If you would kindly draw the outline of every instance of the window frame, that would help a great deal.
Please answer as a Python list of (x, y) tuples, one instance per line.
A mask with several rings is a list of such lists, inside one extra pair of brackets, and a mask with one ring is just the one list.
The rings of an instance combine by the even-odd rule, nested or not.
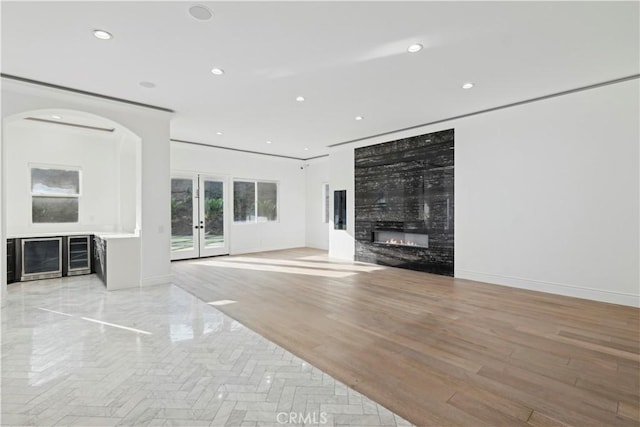
[(321, 202), (321, 215), (322, 223), (329, 224), (331, 217), (331, 195), (330, 186), (328, 182), (323, 182), (321, 189), (322, 189), (321, 194), (322, 197)]
[[(236, 225), (267, 224), (280, 223), (280, 182), (275, 180), (256, 179), (238, 178), (233, 178), (231, 183), (232, 193), (232, 204), (233, 208), (232, 215), (232, 223)], [(254, 183), (254, 221), (237, 221), (235, 218), (235, 182)], [(259, 221), (258, 218), (258, 183), (270, 183), (276, 185), (276, 219), (274, 220)]]

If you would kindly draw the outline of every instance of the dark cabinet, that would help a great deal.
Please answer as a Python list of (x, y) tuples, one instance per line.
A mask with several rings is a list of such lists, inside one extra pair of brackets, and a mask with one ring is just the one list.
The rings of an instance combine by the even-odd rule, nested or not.
[(16, 249), (15, 251), (16, 244), (15, 239), (7, 239), (6, 257), (7, 279), (7, 283), (12, 283), (16, 281)]

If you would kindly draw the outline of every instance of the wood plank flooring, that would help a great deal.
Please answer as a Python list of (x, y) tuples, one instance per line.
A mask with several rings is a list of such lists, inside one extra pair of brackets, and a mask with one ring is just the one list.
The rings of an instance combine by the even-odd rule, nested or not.
[(419, 426), (499, 426), (503, 425), (556, 426), (640, 426), (640, 313), (639, 309), (367, 264), (338, 262), (328, 259), (325, 252), (308, 248), (176, 262), (172, 264), (174, 283), (207, 302), (234, 301), (216, 308)]

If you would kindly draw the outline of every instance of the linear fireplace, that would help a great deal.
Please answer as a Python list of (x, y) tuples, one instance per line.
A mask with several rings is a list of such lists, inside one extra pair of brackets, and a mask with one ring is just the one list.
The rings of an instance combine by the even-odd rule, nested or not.
[(404, 246), (428, 248), (428, 234), (411, 233), (396, 231), (378, 230), (373, 232), (373, 242), (378, 244), (389, 245)]

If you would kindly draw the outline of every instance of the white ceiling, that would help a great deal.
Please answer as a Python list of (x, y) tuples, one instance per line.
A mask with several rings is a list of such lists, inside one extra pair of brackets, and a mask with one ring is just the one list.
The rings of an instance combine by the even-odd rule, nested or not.
[[(2, 2), (2, 73), (174, 109), (171, 138), (302, 158), (326, 154), (330, 145), (639, 73), (639, 2), (218, 2)], [(215, 13), (210, 21), (197, 21), (187, 13), (192, 4), (205, 4)], [(106, 41), (93, 37), (94, 28), (110, 31), (114, 38)], [(410, 54), (405, 49), (414, 42), (425, 46), (421, 52)], [(226, 70), (224, 76), (214, 76), (210, 71), (214, 66)], [(142, 80), (157, 84), (152, 90), (138, 85)], [(468, 80), (477, 85), (469, 91), (460, 88)], [(307, 99), (301, 103), (294, 100), (300, 94)]]

